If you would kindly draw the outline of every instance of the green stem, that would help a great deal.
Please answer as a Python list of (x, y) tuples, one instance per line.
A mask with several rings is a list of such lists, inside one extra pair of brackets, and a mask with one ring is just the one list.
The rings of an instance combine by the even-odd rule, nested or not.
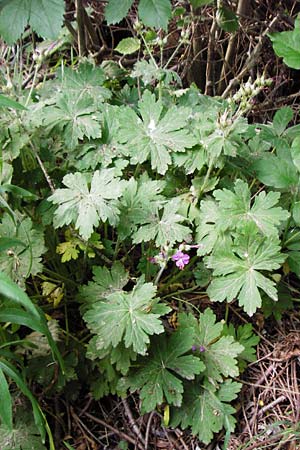
[[(172, 274), (163, 281), (168, 281), (166, 282), (168, 283), (164, 284), (164, 288), (166, 288), (168, 287), (180, 278), (185, 275), (186, 275), (186, 272), (184, 270), (180, 271), (179, 270), (175, 273), (176, 274), (172, 276)], [(189, 263), (189, 267), (191, 267), (196, 260), (198, 259), (198, 255), (196, 255), (191, 258)]]
[(161, 267), (155, 279), (154, 284), (155, 285), (157, 285), (166, 267), (165, 265)]
[(296, 236), (300, 235), (300, 230), (295, 233), (295, 234), (285, 241), (283, 241), (284, 245), (286, 246), (289, 242), (294, 240), (295, 236)]
[(115, 247), (114, 254), (112, 260), (115, 261), (118, 255), (119, 250), (120, 246), (120, 242), (121, 242), (119, 237), (118, 235), (117, 241)]
[[(41, 65), (39, 64), (37, 64), (35, 68), (34, 76), (33, 79), (30, 90), (29, 92), (24, 106), (27, 107), (29, 102), (32, 95), (33, 90), (35, 86), (36, 81), (39, 69), (40, 69)], [(25, 110), (23, 113), (24, 114)]]
[(210, 176), (211, 172), (213, 168), (214, 160), (214, 158), (213, 157), (209, 163), (208, 169), (205, 176), (204, 180), (199, 193), (199, 198), (201, 197), (205, 189)]
[[(282, 242), (285, 242), (285, 246), (286, 244), (285, 239), (289, 230), (292, 219), (292, 214), (291, 214), (287, 221), (287, 222), (282, 238)], [(292, 213), (294, 205), (297, 199), (298, 193), (296, 192), (295, 194), (294, 192), (291, 203), (290, 210)]]
[(166, 63), (163, 68), (165, 70), (166, 70), (173, 59), (179, 50), (180, 46), (181, 48), (182, 43), (180, 40), (179, 43), (175, 49)]
[(146, 41), (144, 38), (143, 34), (141, 32), (140, 34), (141, 38), (149, 55), (150, 58), (154, 65), (155, 65), (156, 69), (160, 69), (159, 68), (154, 58)]
[(201, 314), (201, 312), (198, 307), (197, 307), (192, 303), (186, 300), (173, 296), (172, 298), (180, 302), (192, 307), (192, 308), (196, 310), (199, 315)]

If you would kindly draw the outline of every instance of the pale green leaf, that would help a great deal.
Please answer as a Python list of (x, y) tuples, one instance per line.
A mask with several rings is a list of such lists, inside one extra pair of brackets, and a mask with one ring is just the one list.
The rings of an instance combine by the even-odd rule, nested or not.
[(254, 163), (253, 167), (256, 172), (257, 176), (265, 185), (270, 186), (287, 191), (291, 191), (298, 185), (299, 179), (299, 175), (294, 164), (288, 159), (284, 158), (280, 158), (272, 154), (268, 154), (268, 155), (260, 159)]
[(244, 325), (240, 325), (236, 330), (231, 322), (229, 325), (224, 325), (223, 329), (222, 334), (226, 336), (230, 335), (245, 348), (238, 356), (240, 370), (244, 370), (247, 366), (247, 363), (256, 361), (256, 347), (260, 340), (259, 336), (256, 335), (253, 330), (252, 324), (248, 323)]
[(60, 0), (31, 0), (30, 11), (29, 23), (33, 29), (36, 33), (44, 38), (51, 39), (57, 39), (63, 24), (65, 7), (64, 2)]
[(296, 69), (300, 69), (300, 28), (296, 28), (292, 31), (276, 32), (268, 34), (272, 42), (274, 50), (277, 56), (282, 57), (285, 64), (290, 67)]
[(134, 69), (131, 74), (132, 77), (141, 77), (142, 80), (145, 85), (151, 84), (154, 81), (159, 80), (162, 74), (162, 70), (155, 65), (151, 59), (149, 61), (143, 60), (137, 61), (134, 66)]
[(59, 205), (55, 213), (54, 224), (56, 228), (68, 225), (73, 222), (81, 235), (85, 240), (89, 239), (93, 232), (94, 228), (99, 225), (100, 220), (104, 222), (108, 220), (111, 225), (117, 225), (119, 211), (114, 200), (121, 196), (123, 191), (123, 184), (117, 176), (115, 178), (114, 169), (103, 169), (100, 171), (96, 171), (92, 177), (90, 189), (84, 175), (78, 172), (74, 174), (68, 174), (63, 179), (63, 183), (68, 188), (57, 189), (54, 194), (47, 200)]
[(130, 38), (125, 38), (121, 40), (115, 49), (115, 50), (123, 55), (128, 55), (134, 53), (140, 49), (140, 40), (137, 38), (132, 38), (128, 37)]
[(263, 191), (256, 196), (251, 206), (251, 193), (247, 183), (241, 180), (236, 180), (233, 192), (227, 189), (219, 190), (215, 190), (213, 195), (219, 203), (219, 210), (221, 225), (224, 231), (229, 228), (238, 230), (242, 232), (249, 223), (253, 223), (261, 233), (267, 236), (273, 235), (277, 235), (279, 225), (289, 217), (289, 213), (280, 207), (275, 207), (279, 200), (280, 196), (279, 192), (271, 192), (267, 193)]
[(11, 45), (15, 43), (17, 39), (21, 36), (29, 20), (30, 10), (30, 0), (11, 0), (1, 9), (0, 14), (0, 34), (7, 43)]
[(20, 220), (15, 223), (10, 215), (6, 213), (3, 217), (0, 226), (0, 236), (4, 238), (12, 238), (14, 243), (10, 248), (0, 252), (0, 269), (8, 275), (15, 281), (22, 285), (24, 284), (25, 279), (42, 271), (42, 255), (46, 250), (44, 243), (43, 229), (33, 226), (31, 219), (28, 217)]
[(289, 123), (293, 118), (293, 110), (289, 107), (284, 107), (282, 108), (281, 108), (275, 113), (273, 121), (273, 128), (277, 135), (279, 136), (284, 132), (287, 127)]
[(121, 0), (109, 0), (107, 5), (105, 9), (105, 17), (108, 24), (114, 24), (119, 23), (122, 19), (126, 17), (127, 14), (133, 3), (133, 0), (122, 0), (122, 2), (119, 1)]
[(278, 269), (285, 259), (285, 255), (280, 253), (280, 248), (278, 239), (274, 237), (266, 239), (253, 235), (251, 236), (242, 236), (236, 240), (234, 246), (222, 249), (218, 249), (214, 254), (206, 259), (207, 266), (213, 270), (214, 278), (207, 291), (209, 296), (212, 301), (231, 301), (238, 297), (239, 303), (250, 316), (261, 306), (261, 296), (259, 290), (260, 288), (271, 298), (275, 301), (278, 299), (275, 283), (258, 271), (270, 271)]
[[(20, 103), (13, 100), (12, 99), (1, 94), (0, 95), (0, 107), (10, 108), (15, 109), (22, 110), (26, 110), (26, 108)], [(1, 13), (0, 15), (0, 22), (1, 20)]]
[(100, 104), (111, 97), (111, 93), (107, 88), (103, 87), (106, 77), (103, 68), (97, 67), (90, 63), (85, 62), (80, 64), (76, 70), (69, 67), (64, 68), (59, 77), (62, 83), (62, 90), (63, 92), (67, 91), (72, 100), (79, 97), (88, 97), (93, 99), (95, 103)]
[(96, 343), (97, 350), (106, 349), (111, 345), (115, 348), (120, 342), (124, 342), (126, 348), (132, 347), (134, 351), (140, 354), (145, 354), (149, 343), (149, 335), (157, 334), (161, 334), (164, 330), (163, 326), (159, 317), (169, 311), (168, 307), (161, 305), (159, 315), (152, 312), (159, 299), (155, 298), (156, 288), (152, 283), (145, 283), (139, 282), (131, 292), (116, 292), (107, 296), (105, 301), (94, 303), (90, 309), (84, 315), (84, 319), (91, 330), (97, 336)]
[(171, 245), (177, 242), (181, 242), (187, 239), (190, 233), (190, 229), (186, 226), (180, 224), (185, 218), (177, 213), (180, 205), (180, 200), (175, 198), (168, 202), (164, 207), (163, 213), (161, 218), (157, 211), (149, 215), (142, 226), (133, 234), (133, 242), (138, 243), (145, 241), (154, 240), (158, 248), (159, 247), (168, 243)]
[(139, 16), (142, 21), (146, 26), (156, 28), (162, 28), (166, 30), (168, 26), (168, 22), (171, 17), (171, 4), (170, 0), (140, 0), (138, 10)]
[(86, 309), (87, 305), (103, 300), (108, 297), (111, 293), (121, 292), (123, 288), (127, 284), (129, 279), (129, 275), (121, 263), (117, 261), (113, 265), (110, 270), (105, 266), (102, 267), (98, 266), (93, 266), (93, 280), (86, 285), (82, 286), (79, 291), (79, 298), (82, 303), (83, 301), (83, 308)]
[(298, 201), (299, 202), (295, 202), (293, 206), (292, 213), (293, 218), (297, 226), (300, 226), (300, 202)]
[(13, 44), (19, 38), (20, 38), (27, 24), (31, 25), (33, 29), (36, 33), (44, 38), (53, 39), (57, 38), (63, 23), (63, 16), (65, 8), (64, 2), (60, 0), (11, 0), (6, 4), (5, 4), (0, 13), (0, 34), (9, 44)]
[(168, 167), (171, 163), (171, 152), (182, 152), (187, 148), (191, 148), (197, 142), (194, 136), (190, 134), (186, 126), (188, 118), (188, 110), (184, 108), (172, 107), (165, 111), (161, 100), (156, 101), (155, 96), (148, 91), (145, 91), (142, 98), (139, 102), (139, 109), (140, 117), (131, 109), (127, 108), (123, 110), (120, 116), (120, 128), (118, 132), (119, 143), (123, 143), (128, 150), (131, 157), (131, 164), (138, 164), (150, 159), (152, 168), (163, 174), (167, 171)]
[(297, 136), (293, 141), (291, 147), (291, 153), (293, 161), (299, 173), (300, 171), (300, 136)]
[(66, 148), (74, 149), (78, 143), (79, 140), (83, 140), (85, 136), (87, 139), (101, 137), (100, 115), (96, 110), (96, 106), (92, 98), (87, 95), (82, 97), (81, 96), (77, 97), (66, 93), (59, 96), (55, 104), (45, 107), (42, 113), (43, 121), (44, 125), (51, 129), (55, 127), (62, 131), (62, 135), (65, 141)]
[(234, 12), (231, 9), (224, 6), (220, 6), (217, 10), (216, 18), (218, 24), (221, 29), (227, 32), (233, 32), (237, 31), (239, 27), (239, 23), (238, 18)]
[(120, 210), (120, 220), (118, 228), (119, 237), (123, 239), (132, 235), (137, 229), (137, 225), (145, 223), (150, 216), (151, 218), (153, 213), (155, 214), (158, 209), (162, 208), (165, 201), (165, 199), (161, 194), (165, 186), (165, 182), (161, 180), (161, 181), (150, 180), (145, 174), (137, 181), (133, 178), (130, 179), (127, 184), (126, 190), (123, 195), (118, 206)]

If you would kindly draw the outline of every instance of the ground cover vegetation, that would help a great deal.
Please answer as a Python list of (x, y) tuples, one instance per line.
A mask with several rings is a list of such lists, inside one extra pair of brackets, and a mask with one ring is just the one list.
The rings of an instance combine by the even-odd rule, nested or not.
[(158, 0), (122, 1), (0, 0), (1, 68), (0, 119), (1, 123), (0, 248), (0, 444), (2, 450), (106, 449), (229, 449), (279, 448), (296, 449), (300, 439), (299, 400), (300, 317), (298, 305), (300, 268), (300, 127), (299, 123), (300, 9), (298, 2), (219, 1), (201, 0), (180, 1)]

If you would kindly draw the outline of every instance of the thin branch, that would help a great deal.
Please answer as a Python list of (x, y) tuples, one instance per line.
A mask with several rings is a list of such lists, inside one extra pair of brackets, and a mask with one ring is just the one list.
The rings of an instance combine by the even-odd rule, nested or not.
[(271, 409), (277, 405), (278, 404), (286, 400), (286, 395), (282, 395), (280, 396), (270, 403), (261, 408), (258, 413), (258, 417), (262, 416), (264, 412), (265, 412)]
[[(236, 50), (236, 43), (238, 34), (237, 32), (231, 34), (226, 52), (221, 72), (220, 79), (220, 85), (218, 90), (220, 96), (224, 89), (227, 78), (231, 71), (231, 67), (234, 54)], [(248, 0), (239, 0), (237, 7), (236, 14), (239, 18), (240, 17), (247, 15), (248, 11), (251, 6), (251, 2)]]
[(273, 26), (277, 21), (279, 17), (278, 13), (269, 24), (269, 25), (261, 35), (258, 42), (247, 59), (243, 68), (236, 77), (233, 78), (225, 90), (222, 95), (222, 98), (226, 98), (234, 86), (236, 86), (239, 82), (250, 69), (252, 68), (256, 61), (261, 50), (263, 43), (263, 39), (269, 32)]
[(104, 421), (85, 411), (84, 415), (94, 421), (94, 422), (99, 424), (112, 431), (123, 439), (124, 439), (132, 444), (137, 446), (139, 450), (144, 450), (144, 446), (141, 445), (137, 440), (132, 438), (132, 437), (108, 424)]
[(208, 95), (213, 95), (214, 93), (214, 51), (216, 38), (216, 34), (218, 27), (217, 21), (215, 15), (213, 19), (213, 20), (209, 34), (208, 49), (207, 54), (206, 77), (205, 94)]
[(148, 448), (149, 436), (150, 432), (150, 428), (152, 421), (154, 414), (155, 416), (155, 411), (152, 411), (149, 416), (147, 423), (146, 429), (145, 436), (144, 450), (147, 450)]
[(129, 425), (130, 425), (133, 431), (137, 436), (140, 441), (145, 445), (145, 440), (141, 432), (134, 419), (131, 411), (126, 399), (122, 399), (122, 401), (125, 411), (127, 417), (129, 421)]
[(30, 141), (30, 145), (32, 149), (40, 167), (51, 190), (52, 194), (55, 192), (55, 187), (44, 165), (32, 143)]
[(76, 14), (77, 23), (78, 27), (78, 46), (79, 56), (81, 57), (86, 55), (87, 54), (85, 38), (85, 28), (83, 8), (82, 0), (75, 0)]

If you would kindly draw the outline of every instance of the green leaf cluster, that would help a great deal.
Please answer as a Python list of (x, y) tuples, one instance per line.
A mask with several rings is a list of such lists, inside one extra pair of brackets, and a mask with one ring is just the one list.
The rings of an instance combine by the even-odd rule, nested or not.
[[(181, 314), (179, 318), (179, 327), (170, 335), (156, 336), (151, 339), (151, 345), (149, 353), (146, 357), (139, 357), (127, 376), (121, 379), (118, 386), (121, 391), (128, 388), (132, 391), (139, 390), (142, 406), (142, 412), (149, 412), (159, 405), (166, 403), (171, 406), (171, 425), (176, 426), (181, 423), (184, 428), (191, 426), (193, 433), (198, 435), (205, 444), (211, 441), (214, 432), (220, 431), (224, 427), (233, 432), (235, 422), (232, 414), (236, 411), (228, 403), (236, 397), (241, 385), (227, 378), (239, 375), (237, 356), (244, 351), (244, 347), (234, 340), (232, 336), (222, 336), (223, 322), (216, 322), (216, 317), (210, 309), (206, 309), (204, 313), (200, 313), (199, 322), (192, 314)], [(214, 418), (216, 409), (218, 413)]]
[(277, 192), (260, 192), (252, 203), (250, 190), (246, 182), (237, 179), (234, 186), (234, 191), (227, 189), (215, 190), (213, 194), (214, 199), (204, 200), (201, 203), (197, 229), (199, 246), (198, 255), (212, 254), (205, 259), (207, 267), (213, 270), (213, 279), (207, 291), (212, 301), (231, 301), (238, 297), (239, 303), (250, 316), (262, 305), (261, 295), (259, 289), (263, 290), (269, 297), (276, 301), (278, 299), (275, 283), (260, 272), (278, 270), (286, 258), (280, 251), (279, 231), (281, 223), (288, 219), (289, 213), (277, 205), (281, 194)]
[(0, 33), (7, 43), (11, 45), (14, 44), (16, 40), (20, 38), (24, 31), (25, 27), (29, 24), (32, 28), (39, 36), (53, 40), (57, 38), (61, 29), (63, 22), (63, 16), (65, 8), (64, 2), (60, 0), (14, 0), (4, 1), (2, 0), (0, 4)]

